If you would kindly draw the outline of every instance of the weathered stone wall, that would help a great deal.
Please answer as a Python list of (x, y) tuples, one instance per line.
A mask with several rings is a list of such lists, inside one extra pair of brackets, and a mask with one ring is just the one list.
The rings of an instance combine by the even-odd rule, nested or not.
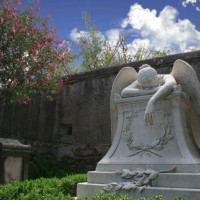
[(0, 106), (0, 137), (19, 139), (20, 141), (32, 144), (32, 150), (34, 155), (42, 155), (65, 161), (66, 163), (73, 164), (81, 168), (94, 169), (98, 160), (105, 154), (109, 147), (111, 142), (110, 135), (110, 125), (109, 98), (113, 80), (120, 69), (125, 66), (129, 66), (133, 67), (137, 70), (142, 64), (147, 63), (157, 69), (159, 73), (170, 73), (173, 62), (177, 59), (183, 59), (192, 65), (200, 78), (200, 51), (195, 52), (169, 56), (147, 60), (116, 66), (104, 68), (84, 73), (74, 75), (67, 77), (62, 93), (56, 100), (49, 102), (37, 96), (28, 106), (20, 105), (14, 107), (10, 106)]

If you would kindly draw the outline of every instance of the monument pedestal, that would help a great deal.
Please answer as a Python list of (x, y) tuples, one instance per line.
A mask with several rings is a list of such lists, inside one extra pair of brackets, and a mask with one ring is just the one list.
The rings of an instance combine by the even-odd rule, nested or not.
[(134, 197), (141, 196), (163, 195), (166, 200), (170, 200), (177, 196), (182, 196), (191, 200), (195, 200), (199, 198), (200, 192), (200, 152), (195, 143), (188, 118), (190, 109), (185, 96), (179, 87), (170, 95), (161, 101), (157, 102), (152, 126), (145, 126), (144, 113), (148, 102), (151, 96), (144, 96), (128, 98), (122, 98), (117, 95), (116, 101), (118, 112), (118, 120), (116, 134), (111, 147), (103, 159), (97, 164), (96, 171), (92, 172), (88, 172), (88, 182), (78, 184), (77, 193), (78, 197), (86, 195), (90, 196), (101, 191), (118, 193), (123, 194), (127, 194)]

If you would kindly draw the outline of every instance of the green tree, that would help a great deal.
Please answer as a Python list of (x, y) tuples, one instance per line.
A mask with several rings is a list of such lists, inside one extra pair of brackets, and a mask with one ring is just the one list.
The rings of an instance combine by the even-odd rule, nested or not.
[(104, 38), (95, 26), (90, 25), (90, 17), (88, 13), (84, 12), (82, 16), (83, 20), (85, 24), (87, 35), (82, 35), (80, 31), (80, 36), (77, 38), (78, 42), (77, 48), (78, 54), (74, 56), (75, 60), (80, 58), (80, 62), (77, 67), (78, 67), (78, 70), (83, 71), (89, 71), (97, 68), (114, 65), (132, 61), (130, 55), (128, 55), (128, 49), (126, 45), (125, 44), (125, 38), (120, 34), (114, 46), (111, 46), (109, 42)]
[(172, 52), (171, 51), (159, 50), (155, 50), (148, 48), (143, 47), (139, 47), (135, 55), (130, 55), (130, 52), (128, 51), (128, 47), (126, 43), (126, 39), (123, 34), (119, 34), (114, 46), (113, 46), (103, 37), (98, 29), (94, 26), (90, 24), (90, 15), (85, 11), (82, 16), (83, 20), (85, 24), (86, 32), (88, 34), (83, 34), (79, 31), (80, 35), (77, 39), (78, 43), (76, 47), (79, 54), (74, 55), (74, 59), (79, 59), (79, 64), (74, 67), (80, 71), (88, 71), (102, 67), (121, 64), (150, 58), (168, 55)]
[(49, 18), (44, 20), (34, 12), (34, 9), (26, 8), (22, 8), (20, 0), (0, 0), (0, 104), (5, 103), (21, 103), (26, 104), (30, 101), (31, 97), (37, 94), (50, 93), (53, 91), (59, 91), (63, 85), (63, 81), (61, 78), (66, 72), (66, 66), (68, 63), (70, 58), (68, 49), (66, 46), (62, 46), (55, 33), (55, 29), (48, 27)]
[(157, 57), (161, 57), (166, 56), (170, 54), (171, 54), (172, 50), (155, 50), (151, 48), (146, 48), (142, 46), (140, 46), (137, 50), (137, 51), (134, 56), (133, 59), (133, 61), (137, 61), (151, 58)]

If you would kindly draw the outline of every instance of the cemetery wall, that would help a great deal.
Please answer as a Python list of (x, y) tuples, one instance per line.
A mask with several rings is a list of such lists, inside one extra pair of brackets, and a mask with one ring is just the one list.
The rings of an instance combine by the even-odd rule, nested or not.
[(120, 69), (126, 66), (134, 67), (138, 71), (139, 66), (146, 63), (157, 69), (158, 73), (170, 73), (173, 64), (176, 59), (182, 59), (191, 64), (194, 68), (200, 79), (200, 50), (195, 52), (173, 55), (130, 63), (121, 65), (103, 68), (88, 72), (67, 76), (62, 93), (53, 101), (48, 101), (41, 97), (36, 97), (29, 105), (3, 106), (0, 107), (0, 137), (18, 139), (22, 142), (31, 144), (32, 148), (32, 155), (40, 155), (60, 160), (69, 164), (75, 164), (77, 168), (91, 170), (95, 168), (96, 164), (108, 150), (111, 143), (110, 135), (110, 120), (109, 103), (110, 93), (113, 81)]

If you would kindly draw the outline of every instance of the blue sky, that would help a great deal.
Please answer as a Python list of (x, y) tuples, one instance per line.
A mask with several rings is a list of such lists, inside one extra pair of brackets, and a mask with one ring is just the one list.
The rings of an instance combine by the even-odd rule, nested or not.
[[(43, 16), (51, 16), (51, 25), (55, 27), (59, 37), (63, 40), (76, 41), (76, 39), (80, 34), (86, 34), (83, 21), (81, 16), (83, 11), (87, 11), (91, 17), (91, 23), (97, 26), (102, 36), (107, 39), (113, 46), (119, 32), (123, 32), (128, 39), (128, 45), (130, 52), (134, 53), (138, 46), (143, 46), (158, 49), (174, 49), (175, 52), (182, 52), (200, 47), (200, 4), (199, 0), (142, 0), (138, 1), (132, 0), (40, 0), (40, 14)], [(22, 2), (27, 2), (27, 0), (22, 0)]]

